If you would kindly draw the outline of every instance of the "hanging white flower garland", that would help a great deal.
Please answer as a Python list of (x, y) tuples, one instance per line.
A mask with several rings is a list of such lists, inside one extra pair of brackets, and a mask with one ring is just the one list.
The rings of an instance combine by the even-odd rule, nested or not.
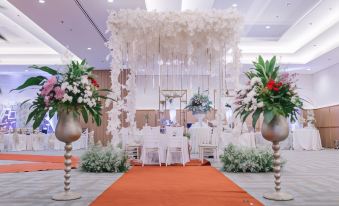
[[(147, 71), (151, 61), (156, 61), (157, 64), (179, 63), (186, 66), (199, 59), (199, 66), (205, 68), (209, 68), (212, 64), (215, 68), (219, 61), (226, 61), (226, 53), (232, 48), (233, 54), (233, 62), (237, 71), (239, 68), (239, 62), (240, 54), (237, 46), (239, 39), (239, 31), (242, 24), (242, 17), (234, 10), (185, 11), (183, 12), (150, 12), (143, 10), (122, 10), (118, 11), (112, 11), (107, 21), (108, 30), (112, 34), (107, 45), (111, 51), (111, 71), (112, 93), (110, 97), (119, 101), (114, 102), (112, 110), (108, 112), (109, 116), (109, 122), (107, 131), (111, 133), (114, 137), (118, 135), (121, 128), (120, 116), (124, 111), (127, 112), (127, 121), (131, 127), (135, 127), (135, 70), (143, 68)], [(120, 73), (125, 67), (132, 71), (126, 83), (128, 94), (125, 98), (121, 98), (121, 88), (125, 87), (118, 79)], [(221, 104), (217, 104), (218, 112), (222, 111)], [(205, 58), (207, 53), (209, 58)], [(218, 95), (222, 95), (220, 91)]]

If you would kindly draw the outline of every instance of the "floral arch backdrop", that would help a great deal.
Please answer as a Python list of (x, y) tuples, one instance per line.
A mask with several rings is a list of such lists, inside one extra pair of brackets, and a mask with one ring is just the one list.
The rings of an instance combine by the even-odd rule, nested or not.
[[(128, 10), (112, 11), (107, 21), (108, 31), (112, 34), (107, 45), (111, 52), (111, 74), (112, 92), (110, 97), (117, 100), (117, 102), (107, 102), (107, 105), (113, 104), (112, 110), (108, 112), (109, 120), (107, 132), (111, 133), (113, 137), (117, 137), (121, 129), (121, 119), (119, 118), (122, 113), (128, 114), (126, 120), (129, 124), (129, 131), (132, 135), (136, 126), (135, 119), (135, 89), (136, 91), (135, 78), (136, 72), (141, 69), (147, 71), (151, 68), (154, 73), (154, 66), (160, 77), (159, 82), (161, 81), (161, 70), (167, 68), (163, 66), (172, 64), (181, 68), (206, 71), (208, 75), (217, 75), (219, 79), (216, 103), (215, 101), (217, 111), (216, 120), (221, 131), (221, 122), (225, 109), (221, 99), (225, 96), (226, 66), (234, 70), (235, 85), (239, 84), (239, 79), (240, 53), (238, 46), (240, 29), (242, 25), (242, 18), (236, 11), (230, 10), (188, 11), (181, 12), (177, 11), (165, 12), (150, 12), (143, 10)], [(128, 80), (124, 86), (119, 80), (119, 73), (125, 69), (130, 69)], [(122, 98), (121, 94), (123, 89), (127, 90), (128, 94)], [(112, 144), (117, 138), (113, 138)]]

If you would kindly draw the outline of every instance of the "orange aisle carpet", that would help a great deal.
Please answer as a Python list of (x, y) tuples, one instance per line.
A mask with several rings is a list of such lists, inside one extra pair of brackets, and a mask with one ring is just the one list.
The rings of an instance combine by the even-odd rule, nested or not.
[[(63, 170), (64, 168), (64, 158), (63, 156), (59, 156), (37, 155), (15, 154), (0, 154), (0, 160), (26, 161), (33, 162), (35, 163), (31, 163), (13, 164), (0, 165), (0, 173), (4, 173), (25, 172), (39, 171), (48, 170)], [(72, 168), (77, 168), (79, 160), (80, 159), (76, 157), (72, 157)]]
[(212, 167), (187, 167), (171, 166), (167, 167), (151, 166), (134, 167), (113, 184), (94, 201), (90, 206), (180, 206), (238, 206), (250, 205), (257, 206), (262, 204), (229, 179), (216, 169)]

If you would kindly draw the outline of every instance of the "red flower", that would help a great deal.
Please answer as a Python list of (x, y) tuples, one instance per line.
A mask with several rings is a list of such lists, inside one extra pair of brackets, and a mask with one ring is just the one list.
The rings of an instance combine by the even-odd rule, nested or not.
[(87, 79), (91, 80), (92, 85), (96, 87), (99, 87), (99, 85), (96, 80), (90, 77)]
[(266, 86), (269, 90), (278, 91), (279, 91), (280, 87), (283, 85), (282, 82), (278, 82), (276, 83), (275, 81), (271, 79), (266, 85)]
[(272, 90), (274, 88), (275, 82), (274, 80), (269, 80), (269, 81), (266, 85), (266, 87), (270, 90)]

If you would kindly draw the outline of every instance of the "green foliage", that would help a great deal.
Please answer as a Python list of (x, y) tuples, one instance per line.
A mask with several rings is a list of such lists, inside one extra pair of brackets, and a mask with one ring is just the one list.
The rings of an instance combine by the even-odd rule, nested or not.
[(124, 151), (118, 148), (112, 148), (111, 146), (107, 147), (97, 146), (93, 146), (81, 156), (81, 162), (80, 166), (83, 171), (96, 173), (111, 172), (125, 172), (129, 169), (129, 165), (127, 156), (124, 152)]
[(221, 155), (221, 161), (223, 164), (223, 170), (227, 172), (244, 172), (242, 173), (248, 172), (252, 173), (267, 172), (273, 172), (273, 165), (274, 159), (272, 150), (267, 149), (241, 148), (235, 146), (231, 144), (225, 148), (223, 155)]

